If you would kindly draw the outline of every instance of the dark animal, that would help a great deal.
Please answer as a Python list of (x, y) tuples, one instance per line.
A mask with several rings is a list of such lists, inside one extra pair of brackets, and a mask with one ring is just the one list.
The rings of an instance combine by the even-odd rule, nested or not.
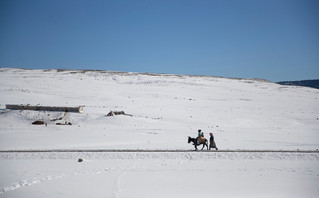
[(188, 137), (188, 143), (191, 143), (192, 142), (195, 147), (195, 150), (198, 150), (197, 146), (201, 145), (202, 143), (203, 145), (203, 146), (201, 150), (203, 150), (206, 145), (208, 151), (208, 140), (205, 138), (203, 142), (199, 144), (198, 143), (197, 138), (194, 138)]

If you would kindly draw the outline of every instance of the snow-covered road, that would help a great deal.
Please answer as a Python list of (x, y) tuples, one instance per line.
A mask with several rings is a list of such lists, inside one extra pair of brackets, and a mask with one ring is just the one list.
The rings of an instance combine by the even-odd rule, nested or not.
[(164, 153), (166, 152), (171, 153), (175, 152), (179, 153), (188, 152), (206, 152), (225, 153), (278, 153), (319, 153), (319, 150), (255, 150), (240, 149), (232, 150), (229, 149), (225, 150), (214, 150), (216, 149), (210, 150), (205, 149), (201, 150), (202, 149), (196, 150), (186, 150), (178, 149), (174, 150), (164, 149), (152, 149), (154, 150), (148, 149), (95, 149), (40, 149), (42, 150), (36, 149), (26, 149), (22, 150), (0, 150), (0, 153), (55, 153), (53, 152), (60, 153), (66, 153), (70, 152), (81, 153), (86, 152), (90, 153), (97, 152), (99, 153), (104, 152), (117, 152), (121, 153), (125, 152), (150, 153)]
[(63, 159), (76, 159), (80, 158), (92, 160), (90, 159), (131, 159), (157, 159), (161, 158), (166, 159), (173, 159), (198, 160), (214, 160), (224, 159), (233, 160), (235, 159), (244, 160), (248, 159), (253, 160), (263, 160), (261, 159), (270, 160), (280, 159), (287, 160), (319, 160), (319, 152), (317, 151), (247, 151), (230, 151), (232, 150), (224, 151), (155, 151), (157, 150), (149, 151), (121, 151), (123, 150), (115, 151), (84, 151), (80, 152), (60, 150), (61, 151), (26, 151), (18, 152), (12, 151), (0, 152), (0, 160), (15, 160), (19, 159), (24, 160), (36, 160), (45, 159), (50, 160)]

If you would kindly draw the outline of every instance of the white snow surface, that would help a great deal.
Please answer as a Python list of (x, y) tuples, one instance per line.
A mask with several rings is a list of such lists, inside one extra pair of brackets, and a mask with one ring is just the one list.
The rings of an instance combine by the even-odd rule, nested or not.
[[(313, 88), (285, 86), (258, 79), (235, 79), (216, 77), (129, 73), (102, 71), (64, 70), (33, 70), (0, 68), (0, 150), (101, 149), (192, 150), (193, 146), (187, 143), (187, 136), (196, 137), (198, 129), (202, 129), (206, 138), (213, 132), (219, 149), (224, 150), (230, 149), (269, 150), (319, 150), (319, 90)], [(101, 153), (97, 152), (45, 153), (2, 153), (0, 155), (0, 197), (192, 197), (196, 196), (221, 197), (317, 197), (319, 193), (319, 153), (239, 153), (193, 152), (135, 153), (117, 152)], [(14, 104), (50, 106), (77, 106), (84, 105), (84, 113), (68, 113), (65, 119), (73, 125), (55, 125), (62, 120), (52, 121), (63, 116), (64, 112), (49, 112), (6, 110), (5, 104)], [(122, 111), (130, 115), (106, 116), (110, 111)], [(48, 125), (31, 125), (35, 120), (44, 120)], [(78, 157), (84, 159), (82, 163), (77, 162)]]

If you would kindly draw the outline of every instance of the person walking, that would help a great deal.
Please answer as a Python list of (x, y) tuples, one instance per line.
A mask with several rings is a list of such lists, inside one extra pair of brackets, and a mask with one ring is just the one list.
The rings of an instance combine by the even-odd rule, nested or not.
[(215, 142), (213, 133), (210, 133), (210, 140), (209, 151), (211, 148), (215, 148), (217, 151), (218, 149)]

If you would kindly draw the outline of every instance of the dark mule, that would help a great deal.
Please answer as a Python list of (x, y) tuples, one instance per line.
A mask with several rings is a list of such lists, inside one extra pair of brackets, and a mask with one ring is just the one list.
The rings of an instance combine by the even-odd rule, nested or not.
[(194, 138), (188, 137), (188, 143), (191, 143), (192, 142), (195, 147), (195, 150), (198, 150), (197, 146), (201, 145), (202, 143), (203, 145), (203, 146), (201, 150), (203, 150), (206, 145), (208, 151), (208, 140), (206, 138), (203, 140), (205, 141), (199, 144), (198, 143), (197, 138)]

